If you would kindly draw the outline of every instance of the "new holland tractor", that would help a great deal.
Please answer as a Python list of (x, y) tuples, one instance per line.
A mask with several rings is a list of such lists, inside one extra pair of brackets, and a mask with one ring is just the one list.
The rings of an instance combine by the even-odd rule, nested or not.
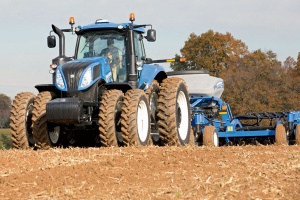
[[(144, 146), (149, 144), (166, 145), (185, 145), (190, 142), (191, 122), (189, 95), (185, 81), (181, 78), (173, 77), (169, 78), (163, 68), (155, 63), (162, 62), (162, 60), (153, 60), (146, 57), (143, 41), (154, 42), (156, 38), (156, 31), (149, 24), (136, 25), (134, 14), (130, 14), (130, 23), (113, 23), (106, 20), (98, 20), (90, 25), (74, 27), (74, 18), (70, 18), (71, 29), (60, 29), (53, 25), (50, 34), (47, 39), (48, 47), (52, 48), (56, 46), (56, 39), (53, 32), (59, 37), (59, 56), (53, 59), (50, 72), (54, 81), (50, 84), (43, 84), (34, 86), (38, 91), (38, 95), (28, 92), (19, 93), (14, 99), (11, 112), (11, 128), (13, 147), (18, 148), (25, 148), (33, 146), (37, 149), (47, 149), (51, 147), (86, 144), (85, 141), (91, 141), (97, 146)], [(65, 56), (65, 39), (64, 32), (70, 32), (77, 35), (75, 55), (71, 57)], [(150, 27), (146, 33), (145, 28)]]

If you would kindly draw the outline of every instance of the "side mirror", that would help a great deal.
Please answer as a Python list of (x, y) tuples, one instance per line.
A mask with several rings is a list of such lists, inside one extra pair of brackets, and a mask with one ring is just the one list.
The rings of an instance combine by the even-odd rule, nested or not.
[(149, 29), (147, 32), (147, 36), (146, 37), (147, 41), (152, 42), (156, 41), (156, 30), (154, 29)]
[(51, 35), (47, 37), (47, 44), (49, 48), (54, 48), (56, 45), (56, 39), (54, 35)]

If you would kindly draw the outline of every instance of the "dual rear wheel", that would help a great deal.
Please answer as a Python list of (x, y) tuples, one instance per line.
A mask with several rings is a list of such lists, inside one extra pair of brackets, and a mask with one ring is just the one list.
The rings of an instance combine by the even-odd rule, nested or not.
[(121, 145), (128, 146), (145, 146), (149, 144), (172, 145), (185, 145), (189, 144), (191, 127), (190, 126), (190, 111), (189, 98), (186, 84), (182, 79), (176, 78), (166, 78), (159, 87), (158, 81), (154, 81), (145, 92), (143, 90), (137, 89), (128, 90), (125, 94), (118, 90), (109, 90), (104, 92), (103, 97), (100, 103), (99, 124), (100, 137), (102, 146), (117, 146)]
[(124, 95), (122, 91), (118, 90), (108, 90), (104, 92), (102, 99), (100, 103), (99, 122), (99, 126), (101, 145), (106, 147), (113, 146), (118, 146), (122, 145), (127, 146), (144, 146), (148, 144), (150, 135), (150, 115), (149, 104), (144, 91), (139, 89), (133, 89), (128, 91)]
[(33, 146), (34, 144), (33, 136), (32, 131), (32, 113), (35, 96), (33, 93), (27, 92), (23, 92), (18, 94), (17, 94), (13, 101), (13, 102), (10, 114), (10, 128), (12, 143), (12, 147), (14, 148), (21, 149), (25, 149)]
[(174, 77), (164, 79), (160, 86), (160, 89), (158, 101), (158, 123), (160, 139), (162, 145), (176, 146), (185, 145), (189, 144), (191, 127), (191, 117), (189, 100), (189, 96), (186, 84), (181, 78)]

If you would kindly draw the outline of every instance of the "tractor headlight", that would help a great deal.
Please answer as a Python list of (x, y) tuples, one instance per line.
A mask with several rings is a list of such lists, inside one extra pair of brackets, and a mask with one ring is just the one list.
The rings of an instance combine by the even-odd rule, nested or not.
[(60, 70), (56, 70), (56, 83), (57, 87), (63, 90), (65, 89), (65, 84), (61, 74)]
[(91, 84), (92, 80), (92, 69), (90, 66), (89, 68), (85, 70), (82, 77), (81, 78), (79, 88), (82, 89), (87, 87)]

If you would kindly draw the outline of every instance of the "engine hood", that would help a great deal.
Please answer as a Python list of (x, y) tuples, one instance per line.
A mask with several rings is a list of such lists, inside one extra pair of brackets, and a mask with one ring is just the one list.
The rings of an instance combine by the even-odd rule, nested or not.
[(56, 71), (55, 80), (55, 85), (59, 90), (64, 91), (77, 91), (86, 90), (99, 80), (101, 79), (108, 83), (113, 81), (112, 76), (111, 70), (108, 61), (107, 57), (93, 57), (91, 58), (85, 58), (67, 62), (57, 67)]

